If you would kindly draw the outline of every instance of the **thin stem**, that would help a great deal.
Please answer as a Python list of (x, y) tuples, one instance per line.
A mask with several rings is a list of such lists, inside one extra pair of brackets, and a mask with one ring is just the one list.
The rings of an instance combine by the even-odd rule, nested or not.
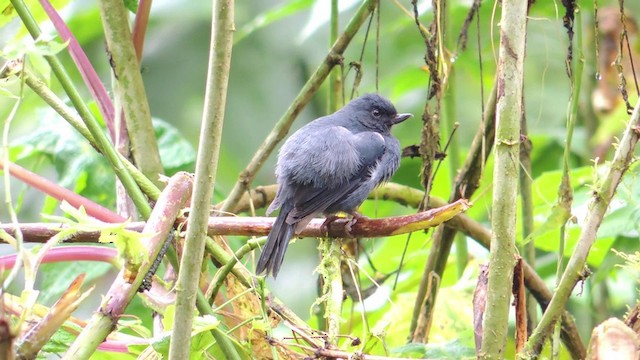
[(321, 299), (325, 304), (325, 314), (324, 316), (327, 321), (328, 342), (333, 345), (336, 345), (336, 340), (340, 332), (340, 326), (342, 319), (343, 286), (341, 268), (341, 241), (338, 239), (331, 239), (323, 238), (320, 244), (320, 249), (323, 256), (318, 272), (321, 274), (323, 281), (323, 295)]
[(148, 178), (157, 185), (161, 185), (159, 175), (163, 173), (157, 142), (151, 120), (151, 115), (135, 49), (133, 44), (128, 22), (128, 12), (122, 0), (99, 0), (99, 7), (107, 44), (109, 58), (116, 80), (115, 93), (118, 102), (122, 107), (135, 163)]
[[(86, 126), (58, 96), (42, 81), (29, 70), (23, 67), (23, 72), (25, 83), (55, 111), (86, 139), (96, 151), (100, 152), (98, 144), (91, 133)], [(121, 154), (117, 153), (124, 166), (143, 192), (152, 200), (157, 200), (159, 196), (160, 191), (140, 170)]]
[(143, 239), (142, 247), (148, 251), (144, 256), (145, 261), (140, 264), (133, 279), (125, 274), (130, 269), (122, 268), (109, 290), (104, 296), (100, 307), (93, 315), (89, 322), (70, 347), (63, 359), (89, 359), (97, 348), (116, 327), (118, 320), (137, 293), (148, 271), (157, 257), (175, 223), (176, 219), (184, 205), (191, 195), (192, 183), (191, 175), (181, 172), (173, 176), (159, 199), (143, 229), (143, 233), (153, 235)]
[(212, 303), (223, 284), (224, 280), (238, 262), (240, 260), (247, 254), (266, 242), (266, 238), (260, 238), (262, 239), (250, 240), (234, 253), (233, 257), (222, 267), (216, 273), (211, 283), (211, 289), (205, 293), (205, 297), (208, 298), (210, 303)]
[[(21, 229), (13, 203), (11, 192), (10, 179), (10, 170), (6, 168), (3, 175), (4, 198), (11, 223), (11, 227), (14, 231), (13, 237), (15, 241), (14, 245), (17, 255), (16, 262), (9, 273), (3, 280), (2, 287), (5, 289), (9, 287), (21, 269), (24, 261), (29, 257), (23, 246), (23, 233)], [(19, 96), (14, 104), (10, 113), (7, 118), (3, 127), (2, 136), (2, 149), (1, 154), (3, 163), (9, 163), (9, 131), (13, 120), (22, 102), (23, 97)]]
[[(234, 0), (220, 0), (215, 2), (213, 10), (211, 37), (205, 99), (193, 194), (189, 221), (176, 289), (176, 310), (169, 354), (169, 360), (188, 359), (191, 339), (192, 314), (195, 306), (197, 287), (206, 239), (207, 223), (212, 195), (217, 171), (230, 68), (234, 26)], [(240, 357), (234, 348), (220, 345), (226, 357), (232, 359)]]
[[(465, 163), (459, 172), (449, 200), (452, 201), (459, 198), (471, 198), (479, 186), (484, 170), (484, 164), (493, 145), (495, 125), (495, 110), (497, 83), (494, 83), (492, 91), (487, 101), (487, 111), (483, 113), (482, 127), (477, 130), (467, 156)], [(456, 229), (448, 228), (436, 230), (433, 236), (433, 242), (416, 298), (414, 306), (410, 331), (411, 338), (416, 330), (418, 318), (427, 295), (429, 274), (434, 271), (442, 278), (444, 271), (456, 233)], [(433, 286), (431, 291), (438, 291), (438, 286)], [(434, 307), (428, 311), (433, 316)]]
[(498, 74), (498, 88), (496, 106), (496, 128), (494, 154), (495, 159), (492, 212), (491, 221), (493, 232), (491, 243), (487, 296), (487, 308), (484, 321), (484, 330), (479, 359), (495, 359), (503, 357), (506, 346), (511, 289), (515, 260), (515, 237), (516, 231), (518, 175), (519, 171), (520, 125), (523, 108), (522, 102), (527, 13), (527, 1), (504, 1), (502, 11)]
[[(329, 81), (328, 112), (330, 113), (334, 112), (341, 107), (342, 91), (342, 81), (340, 72), (341, 68), (339, 67), (334, 67), (331, 71)], [(331, 0), (330, 35), (329, 39), (331, 47), (334, 44), (338, 38), (339, 30), (339, 21), (338, 0)]]

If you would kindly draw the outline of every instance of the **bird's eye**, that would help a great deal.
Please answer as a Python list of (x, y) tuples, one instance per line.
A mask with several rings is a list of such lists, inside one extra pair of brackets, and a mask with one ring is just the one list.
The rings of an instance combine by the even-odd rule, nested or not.
[(372, 112), (372, 115), (377, 118), (378, 116), (379, 118), (381, 114), (380, 110), (376, 109), (375, 108)]

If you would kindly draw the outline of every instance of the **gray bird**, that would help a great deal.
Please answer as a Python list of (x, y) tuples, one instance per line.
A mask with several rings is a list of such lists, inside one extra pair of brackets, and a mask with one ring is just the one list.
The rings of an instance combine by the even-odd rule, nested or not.
[(285, 251), (292, 236), (304, 229), (311, 219), (321, 213), (328, 215), (343, 212), (355, 215), (356, 210), (376, 186), (390, 179), (400, 165), (400, 143), (390, 132), (392, 126), (409, 118), (413, 114), (398, 114), (392, 103), (385, 98), (376, 94), (368, 94), (354, 100), (333, 114), (316, 119), (295, 132), (284, 144), (280, 150), (276, 168), (277, 181), (279, 185), (275, 199), (267, 210), (267, 215), (280, 207), (280, 212), (269, 234), (256, 268), (257, 275), (265, 272), (276, 277), (284, 258)]

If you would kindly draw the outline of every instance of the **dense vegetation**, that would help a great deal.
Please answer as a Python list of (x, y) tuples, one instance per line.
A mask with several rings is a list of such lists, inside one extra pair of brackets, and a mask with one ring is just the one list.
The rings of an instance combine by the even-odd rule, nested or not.
[[(3, 121), (2, 156), (4, 206), (0, 207), (3, 279), (1, 328), (4, 357), (125, 358), (145, 357), (243, 359), (345, 358), (367, 353), (366, 359), (421, 358), (585, 358), (605, 358), (612, 345), (637, 347), (638, 189), (635, 145), (640, 133), (637, 78), (640, 54), (635, 2), (536, 2), (320, 0), (180, 2), (100, 0), (93, 2), (11, 0), (0, 2), (0, 54), (4, 63), (0, 78), (0, 117)], [(391, 99), (400, 112), (412, 112), (414, 117), (393, 129), (403, 148), (402, 164), (391, 182), (376, 190), (359, 210), (370, 218), (348, 238), (339, 220), (322, 239), (319, 222), (312, 222), (305, 237), (291, 244), (278, 280), (253, 275), (254, 264), (272, 221), (262, 217), (275, 192), (273, 169), (278, 146), (288, 133), (304, 123), (338, 109), (356, 95), (375, 91)], [(619, 337), (610, 340), (608, 329), (617, 329)]]

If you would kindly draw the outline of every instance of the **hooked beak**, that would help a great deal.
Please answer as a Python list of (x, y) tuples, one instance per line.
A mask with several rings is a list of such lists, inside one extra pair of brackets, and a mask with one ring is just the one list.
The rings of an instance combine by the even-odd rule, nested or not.
[(413, 116), (411, 113), (402, 113), (400, 114), (396, 114), (393, 120), (393, 123), (394, 125), (402, 122), (408, 119)]

